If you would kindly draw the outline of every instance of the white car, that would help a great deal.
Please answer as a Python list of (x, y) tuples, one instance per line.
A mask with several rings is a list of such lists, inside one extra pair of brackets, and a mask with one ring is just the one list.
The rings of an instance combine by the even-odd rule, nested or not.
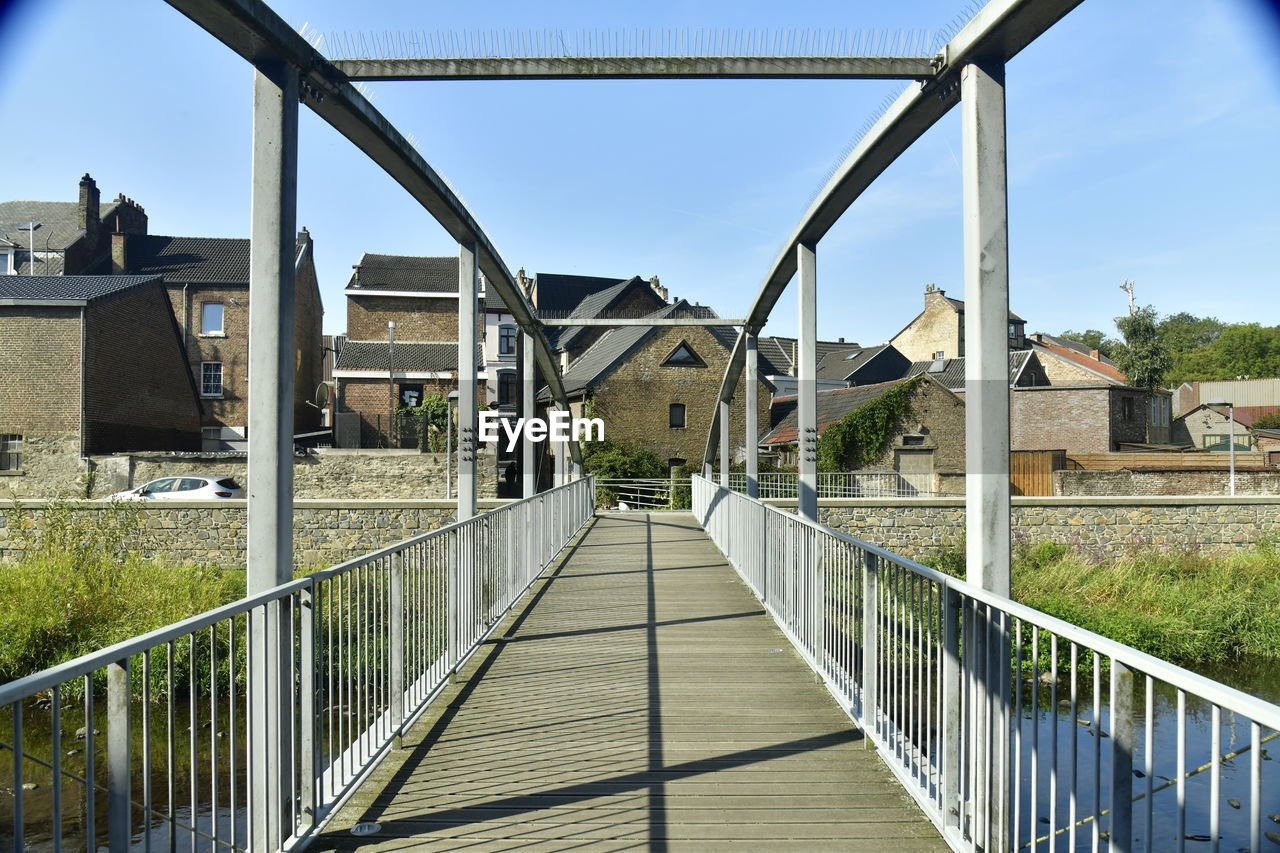
[(196, 475), (169, 477), (154, 480), (134, 489), (118, 492), (108, 496), (107, 500), (212, 500), (245, 498), (245, 492), (233, 478)]

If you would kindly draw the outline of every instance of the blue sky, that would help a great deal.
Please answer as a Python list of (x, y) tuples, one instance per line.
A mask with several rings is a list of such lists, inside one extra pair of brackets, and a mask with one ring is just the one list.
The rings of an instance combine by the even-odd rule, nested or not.
[[(1086, 2), (1009, 64), (1008, 86), (1012, 306), (1034, 330), (1104, 328), (1126, 308), (1121, 280), (1136, 279), (1139, 300), (1167, 313), (1215, 314), (1225, 320), (1280, 323), (1280, 198), (1278, 32), (1261, 4), (1247, 0)], [(369, 84), (375, 104), (459, 190), (512, 270), (660, 277), (672, 294), (712, 305), (725, 317), (745, 313), (777, 251), (827, 173), (879, 103), (902, 84), (872, 81), (551, 81)], [(0, 15), (0, 199), (74, 200), (79, 175), (93, 173), (106, 199), (122, 192), (147, 207), (152, 234), (248, 236), (251, 72), (243, 61), (160, 0), (29, 0)], [(873, 344), (892, 336), (917, 313), (927, 282), (962, 296), (959, 112), (954, 109), (873, 185), (819, 246), (820, 335)], [(291, 24), (326, 32), (535, 28), (840, 28), (937, 30), (964, 10), (963, 2), (718, 2), (480, 2), (468, 4), (277, 0), (271, 5)], [(453, 254), (457, 249), (434, 221), (339, 135), (304, 109), (301, 132), (299, 220), (314, 236), (329, 333), (344, 330), (343, 286), (360, 253)], [(794, 297), (786, 294), (766, 332), (792, 334)]]

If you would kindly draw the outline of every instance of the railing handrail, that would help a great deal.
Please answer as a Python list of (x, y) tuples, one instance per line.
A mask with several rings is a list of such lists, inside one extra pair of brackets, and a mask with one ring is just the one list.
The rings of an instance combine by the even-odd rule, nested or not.
[(1280, 729), (1280, 706), (1261, 699), (1114, 640), (921, 564), (883, 548), (743, 494), (726, 489), (715, 482), (695, 474), (695, 478), (738, 498), (756, 504), (789, 520), (835, 537), (967, 597), (998, 609), (1106, 655), (1130, 667), (1242, 714), (1272, 729)]
[(515, 506), (574, 486), (570, 482), (530, 497), (512, 501), (471, 518), (418, 534), (404, 540), (334, 566), (245, 597), (182, 620), (0, 685), (0, 706), (23, 700), (74, 678), (90, 674), (108, 665), (240, 614), (293, 593), (433, 538), (439, 537), (498, 512), (508, 511)]

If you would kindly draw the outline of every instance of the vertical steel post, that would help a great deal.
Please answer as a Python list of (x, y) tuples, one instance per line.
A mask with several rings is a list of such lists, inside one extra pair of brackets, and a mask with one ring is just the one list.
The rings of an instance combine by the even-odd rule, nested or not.
[(744, 372), (745, 380), (745, 398), (744, 425), (746, 494), (752, 498), (757, 498), (759, 493), (758, 480), (758, 371), (757, 335), (749, 331), (745, 333), (746, 363)]
[[(521, 415), (527, 426), (536, 415), (534, 340), (527, 332), (522, 331), (520, 335), (521, 371)], [(538, 490), (538, 479), (536, 446), (526, 432), (522, 438), (521, 481), (523, 498), (532, 497)]]
[(299, 620), (298, 645), (299, 653), (298, 676), (299, 715), (301, 728), (299, 735), (299, 792), (300, 826), (305, 827), (315, 826), (318, 799), (316, 787), (317, 768), (320, 764), (318, 731), (315, 722), (317, 718), (317, 642), (315, 585), (299, 590)]
[[(1008, 313), (1008, 235), (1004, 73), (1003, 63), (965, 65), (961, 72), (963, 207), (963, 245), (965, 280), (966, 396), (966, 579), (1006, 598), (1010, 593), (1011, 536), (1010, 531)], [(1005, 816), (1010, 790), (1007, 768), (1008, 733), (995, 727), (972, 732), (973, 771), (990, 772), (989, 829), (993, 840), (1006, 836)], [(994, 720), (1008, 719), (1009, 679), (1007, 655), (1001, 655), (994, 668), (981, 667), (974, 673), (983, 695), (975, 698), (975, 707), (985, 708)], [(975, 633), (1000, 649), (1007, 644), (986, 617), (975, 613)]]
[(868, 552), (862, 552), (862, 559), (862, 695), (861, 724), (864, 732), (875, 730), (878, 717), (877, 706), (878, 702), (877, 671), (879, 653), (877, 632), (879, 613), (878, 557)]
[(459, 254), (458, 353), (458, 491), (456, 521), (463, 521), (476, 515), (477, 427), (477, 302), (479, 287), (479, 273), (475, 243), (461, 243)]
[[(109, 849), (114, 850), (128, 850), (131, 842), (131, 809), (129, 672), (130, 664), (128, 658), (109, 664), (107, 668), (107, 719), (108, 735), (107, 741), (109, 773), (108, 792), (108, 817)], [(86, 726), (91, 728), (94, 721), (88, 720)]]
[(1008, 311), (1009, 307), (1004, 82), (1003, 66), (993, 68), (972, 64), (962, 69), (964, 269), (965, 273), (966, 401), (967, 580), (1005, 597), (1009, 596), (1010, 536)]
[(1110, 703), (1112, 756), (1111, 769), (1111, 808), (1112, 814), (1109, 849), (1110, 853), (1128, 853), (1132, 850), (1133, 831), (1132, 827), (1134, 727), (1133, 707), (1134, 703), (1134, 676), (1132, 670), (1113, 658), (1111, 662), (1110, 685), (1111, 699)]
[(966, 823), (966, 808), (961, 797), (963, 789), (960, 764), (960, 744), (963, 734), (961, 655), (960, 630), (962, 602), (959, 593), (947, 587), (942, 592), (943, 615), (942, 638), (942, 711), (941, 740), (942, 751), (941, 810), (944, 821), (950, 821), (954, 810), (955, 826), (963, 830)]
[(729, 402), (722, 400), (719, 404), (719, 444), (720, 466), (720, 485), (726, 488), (730, 488), (730, 471), (732, 459), (730, 432)]
[[(254, 594), (292, 579), (293, 386), (295, 346), (294, 253), (296, 242), (296, 192), (299, 83), (296, 69), (283, 63), (260, 65), (254, 76), (251, 224), (249, 373), (253, 378), (249, 393), (248, 433), (249, 445), (248, 479), (247, 594)], [(288, 807), (284, 794), (293, 737), (289, 716), (283, 712), (288, 657), (289, 617), (275, 604), (265, 606), (267, 618), (254, 620), (250, 642), (249, 725), (254, 748), (249, 769), (250, 798), (256, 803), (250, 835), (253, 849), (277, 849), (292, 829), (281, 826)]]
[(798, 339), (797, 404), (798, 430), (797, 439), (798, 471), (797, 512), (802, 517), (817, 522), (817, 484), (816, 363), (817, 320), (816, 303), (816, 245), (803, 243), (797, 244), (798, 264)]

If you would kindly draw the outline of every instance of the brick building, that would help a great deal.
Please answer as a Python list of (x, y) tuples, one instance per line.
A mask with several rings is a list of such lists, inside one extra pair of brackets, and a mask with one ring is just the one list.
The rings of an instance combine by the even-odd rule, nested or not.
[(1033, 333), (1028, 339), (1033, 351), (1037, 354), (1049, 378), (1050, 384), (1059, 385), (1127, 385), (1127, 379), (1111, 360), (1102, 355), (1099, 351), (1079, 342), (1042, 333)]
[[(889, 341), (899, 352), (913, 362), (965, 356), (964, 301), (945, 296), (945, 291), (931, 284), (925, 287), (923, 311)], [(1010, 350), (1023, 350), (1029, 347), (1025, 333), (1025, 321), (1012, 312), (1008, 314), (1008, 340)]]
[[(564, 382), (574, 415), (602, 418), (607, 439), (633, 443), (648, 449), (673, 467), (701, 460), (719, 388), (737, 332), (732, 327), (700, 326), (624, 326), (609, 329), (564, 370)], [(777, 369), (762, 357), (758, 377), (758, 422), (763, 430), (768, 421), (768, 406), (773, 387), (765, 377)], [(656, 318), (709, 316), (710, 309), (680, 300), (650, 315)], [(742, 458), (745, 445), (742, 416), (731, 409), (731, 439), (735, 458)], [(734, 393), (739, 407), (748, 377), (742, 376)], [(541, 396), (546, 401), (550, 394), (544, 389)]]
[[(250, 240), (241, 238), (216, 238), (113, 234), (110, 243), (111, 271), (120, 274), (162, 275), (174, 318), (178, 318), (189, 368), (204, 405), (203, 432), (205, 450), (244, 449), (248, 422), (249, 280)], [(312, 239), (305, 228), (298, 235), (295, 259), (295, 340), (294, 413), (296, 433), (315, 431), (321, 424), (321, 410), (314, 405), (323, 376), (322, 305), (314, 263)]]
[[(963, 401), (933, 376), (927, 375), (912, 384), (909, 399), (911, 413), (893, 434), (884, 452), (864, 470), (894, 471), (913, 480), (922, 491), (938, 491), (939, 479), (962, 474), (965, 468), (965, 418)], [(877, 400), (886, 392), (912, 380), (902, 378), (881, 383), (819, 392), (817, 396), (816, 423), (820, 435), (831, 425), (853, 412)], [(775, 398), (771, 414), (773, 426), (761, 440), (761, 447), (779, 455), (784, 464), (794, 464), (794, 448), (798, 434), (797, 399), (793, 396)]]
[(0, 403), (0, 487), (19, 496), (47, 496), (81, 491), (82, 456), (133, 450), (192, 450), (200, 448), (201, 406), (194, 383), (183, 362), (180, 332), (159, 276), (64, 276), (0, 276)]
[(1122, 444), (1135, 445), (1150, 444), (1165, 445), (1169, 444), (1169, 427), (1152, 423), (1151, 396), (1163, 396), (1167, 402), (1168, 392), (1154, 392), (1123, 385), (1096, 385), (1092, 386), (1040, 386), (1015, 388), (1010, 400), (1011, 446), (1013, 450), (1064, 450), (1068, 452), (1094, 453), (1119, 451)]
[[(418, 405), (425, 394), (445, 394), (457, 388), (457, 356), (459, 293), (459, 260), (456, 256), (436, 257), (401, 256), (364, 253), (346, 288), (347, 334), (333, 371), (337, 389), (338, 426), (337, 443), (345, 447), (396, 448), (407, 443), (393, 424), (393, 408)], [(478, 358), (480, 369), (480, 401), (488, 403), (487, 365), (481, 348)], [(484, 301), (477, 300), (477, 346), (482, 348), (486, 317), (479, 313)]]
[[(1280, 406), (1239, 406), (1211, 405), (1206, 403), (1197, 406), (1176, 420), (1173, 429), (1174, 443), (1192, 445), (1196, 450), (1229, 451), (1231, 434), (1234, 430), (1236, 451), (1255, 450), (1256, 439), (1251, 431), (1255, 422), (1260, 418), (1280, 411)], [(1230, 413), (1234, 417), (1235, 425), (1232, 431)]]
[[(105, 206), (100, 204), (100, 190), (87, 172), (79, 182), (79, 197), (77, 202), (22, 201), (0, 202), (0, 275), (17, 274), (38, 275), (93, 274), (110, 272), (111, 234), (147, 234), (147, 217), (143, 208), (121, 195)], [(30, 223), (37, 223), (33, 231), (26, 228)]]

